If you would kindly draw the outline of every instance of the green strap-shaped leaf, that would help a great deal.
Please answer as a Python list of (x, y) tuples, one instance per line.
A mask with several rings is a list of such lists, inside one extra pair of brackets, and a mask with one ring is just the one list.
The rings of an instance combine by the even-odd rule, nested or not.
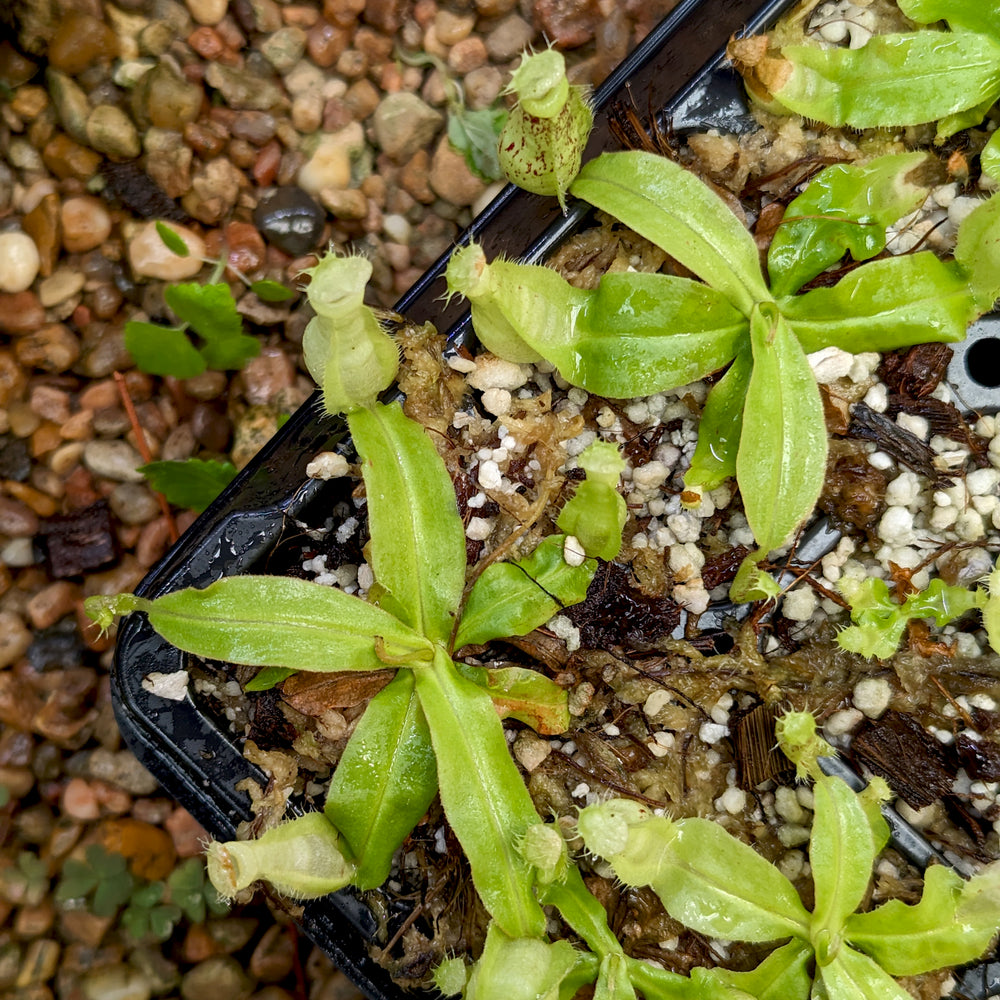
[(962, 222), (959, 227), (955, 252), (955, 257), (967, 280), (979, 313), (990, 311), (1000, 296), (1000, 195), (995, 194), (974, 209)]
[(830, 963), (817, 968), (818, 988), (813, 995), (839, 1000), (912, 1000), (912, 995), (898, 984), (869, 957), (843, 944)]
[(640, 272), (605, 274), (596, 290), (588, 294), (576, 321), (575, 336), (570, 343), (545, 345), (527, 338), (572, 384), (611, 398), (626, 398), (661, 391), (697, 380), (729, 363), (747, 331), (746, 319), (720, 292), (706, 285), (667, 275)]
[(886, 244), (886, 227), (919, 207), (927, 196), (928, 188), (909, 179), (913, 172), (927, 160), (927, 153), (914, 153), (884, 155), (864, 164), (835, 164), (821, 171), (788, 207), (768, 250), (768, 264), (772, 293), (777, 297), (792, 293), (840, 259), (848, 250), (856, 261), (867, 260), (883, 250)]
[(444, 642), (450, 636), (464, 587), (466, 559), (464, 530), (458, 513), (454, 489), (445, 466), (423, 428), (404, 415), (398, 403), (351, 411), (347, 420), (362, 462), (370, 524), (372, 568), (377, 582), (390, 593), (396, 613), (410, 626), (430, 638)]
[(570, 188), (572, 194), (605, 211), (657, 245), (722, 294), (747, 317), (754, 302), (771, 300), (760, 270), (758, 250), (752, 237), (722, 200), (696, 176), (663, 156), (639, 151), (607, 153), (586, 164)]
[(814, 784), (815, 811), (810, 842), (809, 857), (812, 869), (815, 895), (812, 923), (813, 937), (825, 930), (834, 939), (839, 938), (845, 921), (861, 904), (870, 882), (875, 850), (871, 828), (856, 793), (841, 779), (823, 775)]
[(685, 486), (711, 490), (736, 473), (736, 463), (743, 423), (744, 404), (752, 370), (752, 358), (748, 341), (734, 359), (728, 371), (710, 390), (698, 426), (698, 437), (691, 464), (684, 477)]
[(186, 588), (149, 600), (122, 594), (115, 598), (90, 598), (89, 611), (99, 617), (108, 607), (114, 613), (145, 610), (154, 629), (176, 647), (201, 656), (246, 665), (289, 667), (311, 671), (378, 670), (404, 659), (423, 663), (431, 659), (431, 643), (387, 612), (332, 587), (292, 578), (248, 575), (221, 579), (204, 589)]
[(142, 371), (156, 375), (168, 375), (180, 378), (191, 378), (206, 371), (206, 361), (194, 346), (183, 329), (134, 320), (130, 320), (125, 325), (124, 342), (136, 365)]
[(758, 1000), (808, 1000), (813, 982), (809, 966), (813, 953), (811, 947), (804, 941), (794, 938), (774, 951), (755, 969), (744, 972), (736, 972), (720, 968), (708, 969), (698, 968), (692, 969), (692, 979), (698, 982), (713, 983), (731, 987)]
[(995, 99), (1000, 93), (1000, 42), (981, 34), (920, 31), (915, 33), (876, 35), (859, 49), (826, 49), (803, 45), (784, 46), (775, 79), (765, 79), (777, 101), (793, 112), (835, 126), (847, 125), (859, 129), (911, 125), (935, 121), (951, 114)]
[(545, 931), (545, 915), (534, 897), (532, 869), (515, 848), (518, 837), (539, 818), (524, 783), (510, 755), (502, 725), (488, 693), (461, 675), (445, 652), (438, 647), (432, 668), (415, 671), (416, 691), (428, 723), (437, 762), (440, 797), (446, 815), (470, 863), (474, 885), (499, 928), (512, 937), (540, 937)]
[[(970, 283), (961, 269), (952, 263), (941, 262), (930, 250), (874, 261), (854, 269), (831, 288), (816, 288), (802, 295), (782, 299), (778, 305), (807, 354), (832, 345), (852, 353), (876, 350), (885, 351), (928, 341), (955, 342), (964, 338), (967, 326), (982, 309), (977, 309)], [(977, 273), (987, 275), (988, 263), (973, 257), (969, 266)]]
[(555, 906), (564, 920), (585, 943), (589, 949), (599, 956), (620, 951), (621, 944), (608, 925), (606, 912), (601, 904), (586, 887), (577, 865), (570, 865), (562, 878), (554, 880), (547, 885), (539, 887), (539, 899), (543, 904)]
[(743, 425), (737, 459), (737, 475), (747, 520), (762, 551), (767, 552), (783, 544), (811, 513), (822, 488), (826, 469), (827, 435), (819, 391), (805, 354), (784, 318), (771, 306), (757, 307), (751, 319), (752, 372), (746, 394)]
[(710, 820), (692, 818), (676, 821), (676, 834), (666, 848), (655, 879), (650, 883), (670, 915), (692, 929), (712, 937), (753, 942), (765, 942), (792, 936), (804, 938), (808, 935), (809, 916), (792, 884), (772, 865), (747, 845)]
[(982, 173), (996, 181), (1000, 180), (1000, 132), (994, 131), (980, 154), (980, 164)]
[(910, 19), (921, 24), (931, 24), (940, 20), (946, 20), (950, 27), (963, 29), (988, 35), (1000, 42), (1000, 8), (991, 0), (932, 0), (898, 0), (899, 9)]
[(588, 559), (580, 566), (569, 566), (563, 557), (565, 534), (545, 538), (527, 558), (511, 563), (494, 563), (481, 574), (469, 593), (454, 648), (459, 649), (465, 645), (485, 643), (495, 638), (525, 635), (546, 622), (561, 609), (583, 601), (597, 567), (596, 560)]
[(981, 956), (995, 935), (1000, 917), (995, 901), (975, 917), (961, 910), (962, 901), (968, 894), (976, 892), (975, 878), (968, 884), (952, 870), (941, 864), (927, 868), (922, 897), (916, 905), (907, 905), (898, 900), (892, 900), (869, 912), (852, 915), (847, 921), (845, 935), (852, 945), (868, 955), (893, 976), (913, 975), (939, 968), (967, 963)]
[(325, 804), (325, 815), (346, 839), (358, 868), (352, 882), (363, 889), (376, 888), (388, 878), (394, 853), (426, 811), (437, 791), (436, 766), (427, 725), (416, 697), (412, 671), (401, 669), (391, 683), (372, 698), (349, 740), (334, 773)]
[(494, 668), (463, 666), (458, 667), (463, 675), (488, 692), (501, 718), (515, 718), (543, 734), (554, 735), (567, 732), (570, 722), (566, 691), (539, 671), (517, 666)]

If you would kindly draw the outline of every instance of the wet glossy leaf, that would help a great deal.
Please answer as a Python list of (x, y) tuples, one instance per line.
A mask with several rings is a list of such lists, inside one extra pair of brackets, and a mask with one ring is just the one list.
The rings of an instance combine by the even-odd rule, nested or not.
[(247, 665), (293, 667), (303, 670), (382, 670), (398, 660), (428, 660), (431, 643), (387, 612), (332, 587), (292, 578), (249, 575), (220, 579), (203, 590), (188, 588), (148, 600), (129, 595), (91, 598), (89, 608), (99, 614), (108, 606), (120, 614), (139, 609), (147, 613), (152, 627), (178, 648), (206, 657)]
[(994, 195), (975, 208), (960, 224), (955, 251), (955, 258), (962, 269), (972, 291), (979, 312), (989, 311), (1000, 297), (1000, 195)]
[(126, 323), (124, 333), (125, 345), (139, 369), (150, 374), (159, 375), (169, 375), (179, 378), (191, 378), (205, 371), (207, 366), (205, 360), (191, 342), (184, 330), (141, 321), (131, 320)]
[(846, 920), (860, 906), (869, 885), (876, 852), (871, 828), (854, 791), (841, 779), (824, 775), (818, 777), (813, 786), (815, 809), (809, 851), (815, 894), (812, 925), (812, 936), (825, 929), (833, 939), (838, 939)]
[(805, 942), (795, 938), (774, 951), (754, 969), (746, 972), (736, 972), (720, 968), (708, 970), (699, 968), (692, 970), (692, 977), (697, 983), (702, 981), (722, 984), (742, 991), (758, 1000), (805, 1000), (809, 997), (813, 982), (809, 967), (813, 955), (812, 948)]
[(995, 4), (978, 0), (898, 0), (899, 9), (913, 21), (923, 24), (931, 24), (944, 19), (953, 29), (960, 28), (989, 35), (995, 39), (1000, 40), (1000, 9)]
[(481, 574), (472, 589), (467, 600), (455, 644), (456, 650), (467, 644), (481, 644), (496, 638), (525, 635), (546, 622), (561, 609), (583, 601), (597, 567), (596, 560), (588, 559), (579, 567), (569, 566), (563, 557), (565, 535), (555, 535), (544, 539), (529, 556), (516, 562), (493, 563)]
[(151, 488), (163, 494), (171, 504), (200, 512), (204, 510), (234, 478), (238, 470), (229, 462), (190, 458), (185, 460), (157, 461), (140, 466), (137, 470), (145, 476)]
[(996, 910), (981, 914), (978, 920), (960, 919), (960, 906), (964, 896), (975, 891), (975, 878), (969, 885), (954, 871), (942, 865), (933, 865), (926, 870), (923, 893), (917, 905), (907, 905), (899, 900), (891, 900), (869, 912), (856, 914), (848, 919), (845, 934), (852, 945), (871, 957), (893, 976), (914, 975), (934, 969), (971, 962), (985, 951), (996, 931)]
[(758, 250), (752, 237), (721, 199), (696, 176), (663, 156), (637, 151), (604, 154), (586, 164), (571, 187), (572, 193), (615, 217), (671, 255), (715, 289), (722, 293), (736, 309), (748, 317), (754, 302), (771, 300), (760, 271)]
[(762, 551), (767, 552), (783, 544), (811, 513), (824, 482), (827, 448), (827, 433), (818, 389), (806, 356), (786, 320), (772, 308), (757, 308), (751, 320), (751, 343), (754, 365), (747, 389), (743, 427), (737, 459), (737, 474), (747, 520)]
[(372, 698), (352, 733), (331, 780), (325, 806), (326, 817), (342, 833), (358, 865), (352, 881), (362, 889), (376, 888), (388, 877), (395, 851), (424, 814), (437, 792), (436, 767), (427, 724), (415, 695), (412, 671), (400, 670), (390, 684)]
[(721, 293), (691, 280), (651, 273), (606, 273), (595, 291), (574, 288), (552, 269), (500, 260), (487, 264), (480, 248), (471, 247), (454, 255), (448, 271), (449, 289), (469, 296), (477, 335), (491, 351), (511, 361), (550, 360), (569, 383), (610, 398), (628, 398), (684, 385), (726, 365), (735, 355), (748, 327), (745, 319)]
[(377, 582), (391, 594), (392, 609), (410, 626), (432, 639), (448, 641), (464, 589), (466, 560), (464, 530), (458, 512), (454, 488), (441, 458), (423, 428), (405, 416), (398, 403), (353, 411), (349, 416), (349, 426), (359, 453), (366, 490), (371, 538), (371, 564)]
[(1000, 131), (994, 131), (980, 155), (980, 165), (983, 173), (994, 180), (1000, 181)]
[(810, 918), (792, 884), (775, 868), (749, 846), (736, 839), (719, 825), (709, 820), (694, 818), (677, 821), (677, 833), (665, 849), (665, 861), (652, 885), (671, 915), (692, 929), (709, 936), (733, 940), (761, 942), (805, 934)]
[[(805, 294), (781, 299), (779, 306), (806, 352), (811, 353), (827, 346), (837, 346), (851, 353), (886, 351), (927, 341), (956, 342), (964, 338), (967, 325), (979, 314), (968, 281), (955, 263), (940, 261), (932, 252), (922, 252), (869, 262), (853, 270), (832, 287), (814, 289)], [(970, 266), (985, 276), (988, 264), (973, 259)]]
[(519, 772), (511, 758), (502, 725), (488, 693), (460, 674), (440, 646), (432, 668), (414, 671), (417, 694), (429, 726), (437, 763), (440, 795), (445, 813), (469, 860), (473, 881), (482, 901), (500, 929), (513, 937), (540, 937), (545, 930), (545, 916), (534, 896), (532, 867), (516, 850), (517, 839), (529, 826), (538, 822), (538, 815)]
[(817, 989), (814, 995), (839, 1000), (912, 1000), (911, 994), (898, 984), (871, 959), (846, 945), (842, 945), (833, 960), (817, 969)]
[(876, 35), (859, 49), (826, 49), (802, 45), (785, 46), (773, 77), (764, 80), (776, 99), (792, 112), (835, 126), (848, 125), (858, 129), (919, 124), (936, 120), (1000, 97), (1000, 42), (980, 34), (922, 31), (904, 34)]
[(264, 667), (249, 681), (244, 686), (244, 691), (259, 692), (270, 690), (292, 675), (298, 672), (295, 668), (277, 667)]
[(514, 718), (524, 723), (543, 735), (556, 735), (568, 731), (570, 722), (566, 691), (543, 674), (529, 668), (516, 666), (488, 668), (460, 665), (459, 671), (489, 693), (501, 718)]
[(698, 427), (698, 437), (691, 464), (684, 477), (685, 486), (711, 490), (736, 473), (736, 463), (743, 422), (744, 406), (752, 368), (751, 352), (748, 343), (736, 356), (727, 372), (709, 391)]
[(856, 262), (866, 260), (884, 250), (886, 242), (886, 227), (919, 207), (926, 197), (929, 188), (911, 180), (911, 176), (928, 158), (922, 153), (884, 155), (861, 165), (837, 164), (822, 170), (788, 206), (769, 249), (767, 262), (774, 296), (791, 294), (849, 252)]

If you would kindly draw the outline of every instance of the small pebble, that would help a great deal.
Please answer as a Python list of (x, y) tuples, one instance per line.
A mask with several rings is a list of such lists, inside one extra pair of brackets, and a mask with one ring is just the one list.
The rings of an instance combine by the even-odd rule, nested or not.
[(267, 241), (290, 255), (298, 256), (313, 250), (321, 239), (327, 214), (306, 191), (296, 187), (281, 187), (260, 200), (253, 214), (254, 224)]
[(39, 272), (41, 260), (36, 244), (26, 233), (14, 231), (0, 234), (0, 292), (16, 293), (25, 291), (31, 286)]
[(151, 221), (140, 226), (130, 240), (128, 246), (128, 258), (134, 274), (138, 277), (148, 277), (170, 282), (182, 281), (196, 276), (203, 266), (202, 258), (205, 254), (205, 246), (202, 238), (188, 228), (172, 222), (167, 224), (185, 243), (189, 250), (189, 256), (185, 257), (173, 253), (165, 244), (156, 229), (155, 223)]

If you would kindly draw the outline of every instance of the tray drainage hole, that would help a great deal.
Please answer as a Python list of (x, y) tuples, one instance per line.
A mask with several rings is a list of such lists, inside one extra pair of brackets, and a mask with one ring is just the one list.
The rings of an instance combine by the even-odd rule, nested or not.
[(983, 337), (968, 346), (965, 356), (965, 365), (970, 378), (978, 384), (985, 387), (994, 388), (1000, 386), (1000, 338), (994, 337)]

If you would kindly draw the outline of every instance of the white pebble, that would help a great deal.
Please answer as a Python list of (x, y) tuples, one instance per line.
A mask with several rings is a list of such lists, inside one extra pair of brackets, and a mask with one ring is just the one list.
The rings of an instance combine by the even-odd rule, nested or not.
[(527, 367), (489, 355), (477, 357), (475, 370), (468, 375), (466, 380), (474, 389), (485, 390), (491, 388), (500, 388), (510, 390), (516, 389), (526, 384), (529, 371)]
[(886, 543), (899, 545), (909, 543), (913, 538), (913, 532), (914, 518), (912, 513), (904, 507), (896, 506), (889, 506), (879, 523), (878, 534)]
[(493, 531), (494, 523), (492, 519), (488, 518), (484, 518), (476, 516), (470, 519), (465, 531), (466, 537), (472, 540), (482, 541), (488, 538)]
[(966, 487), (970, 496), (983, 496), (994, 493), (1000, 481), (1000, 471), (992, 468), (982, 468), (970, 472), (966, 478)]
[(831, 346), (809, 354), (807, 358), (817, 381), (822, 384), (829, 384), (847, 376), (850, 372), (854, 361), (853, 356), (839, 348)]
[(868, 717), (874, 719), (879, 718), (888, 708), (891, 697), (891, 688), (887, 678), (864, 678), (856, 683), (853, 693), (853, 703)]
[(781, 608), (781, 612), (784, 617), (793, 621), (808, 621), (811, 617), (816, 608), (817, 600), (816, 593), (810, 586), (800, 586), (790, 591), (785, 595)]
[(481, 463), (478, 472), (478, 483), (486, 490), (498, 490), (502, 484), (502, 476), (495, 461), (489, 460)]
[(704, 722), (699, 729), (699, 737), (701, 741), (709, 745), (713, 745), (728, 735), (729, 731), (727, 726), (712, 722)]
[(904, 471), (892, 480), (886, 488), (885, 497), (886, 503), (891, 506), (900, 506), (907, 507), (914, 503), (921, 495), (921, 485), (919, 477), (911, 471)]
[(652, 461), (646, 464), (633, 469), (632, 476), (632, 483), (639, 489), (646, 491), (654, 490), (662, 484), (670, 474), (670, 469), (661, 461)]
[(968, 509), (959, 513), (955, 523), (955, 530), (960, 539), (967, 542), (979, 541), (985, 534), (985, 527), (982, 516), (975, 509)]
[(35, 243), (26, 233), (15, 231), (0, 234), (0, 291), (10, 293), (22, 292), (30, 288), (38, 273), (41, 264), (39, 252)]
[(896, 422), (899, 427), (912, 433), (922, 441), (926, 441), (930, 428), (929, 421), (924, 417), (917, 415), (901, 412), (896, 416)]
[(886, 471), (894, 466), (894, 460), (887, 453), (880, 451), (876, 451), (868, 456), (868, 462), (874, 468), (881, 471)]
[(657, 689), (650, 694), (645, 701), (643, 707), (644, 714), (651, 719), (660, 713), (659, 712), (669, 704), (671, 700), (671, 695), (668, 691), (661, 689)]
[(883, 413), (887, 409), (888, 403), (888, 394), (887, 387), (882, 383), (877, 383), (869, 389), (864, 398), (864, 403), (876, 412)]
[(586, 558), (586, 554), (582, 545), (578, 539), (572, 535), (567, 535), (564, 542), (563, 559), (566, 564), (572, 567), (582, 566)]
[(786, 786), (779, 786), (775, 791), (775, 811), (779, 817), (790, 823), (803, 824), (808, 820), (808, 814), (799, 801), (794, 788)]
[(725, 811), (732, 815), (738, 815), (742, 813), (746, 804), (746, 794), (744, 790), (736, 787), (729, 787), (720, 798), (720, 804)]
[(482, 394), (482, 402), (483, 406), (488, 412), (498, 416), (503, 416), (510, 412), (512, 401), (512, 397), (509, 390), (502, 388), (493, 387), (485, 390)]
[(327, 451), (318, 454), (306, 467), (306, 475), (310, 478), (324, 480), (343, 477), (349, 473), (349, 464), (343, 456), (335, 452)]
[(852, 731), (856, 726), (860, 724), (864, 717), (863, 713), (857, 709), (843, 709), (831, 714), (824, 723), (824, 732), (829, 736), (842, 736)]

